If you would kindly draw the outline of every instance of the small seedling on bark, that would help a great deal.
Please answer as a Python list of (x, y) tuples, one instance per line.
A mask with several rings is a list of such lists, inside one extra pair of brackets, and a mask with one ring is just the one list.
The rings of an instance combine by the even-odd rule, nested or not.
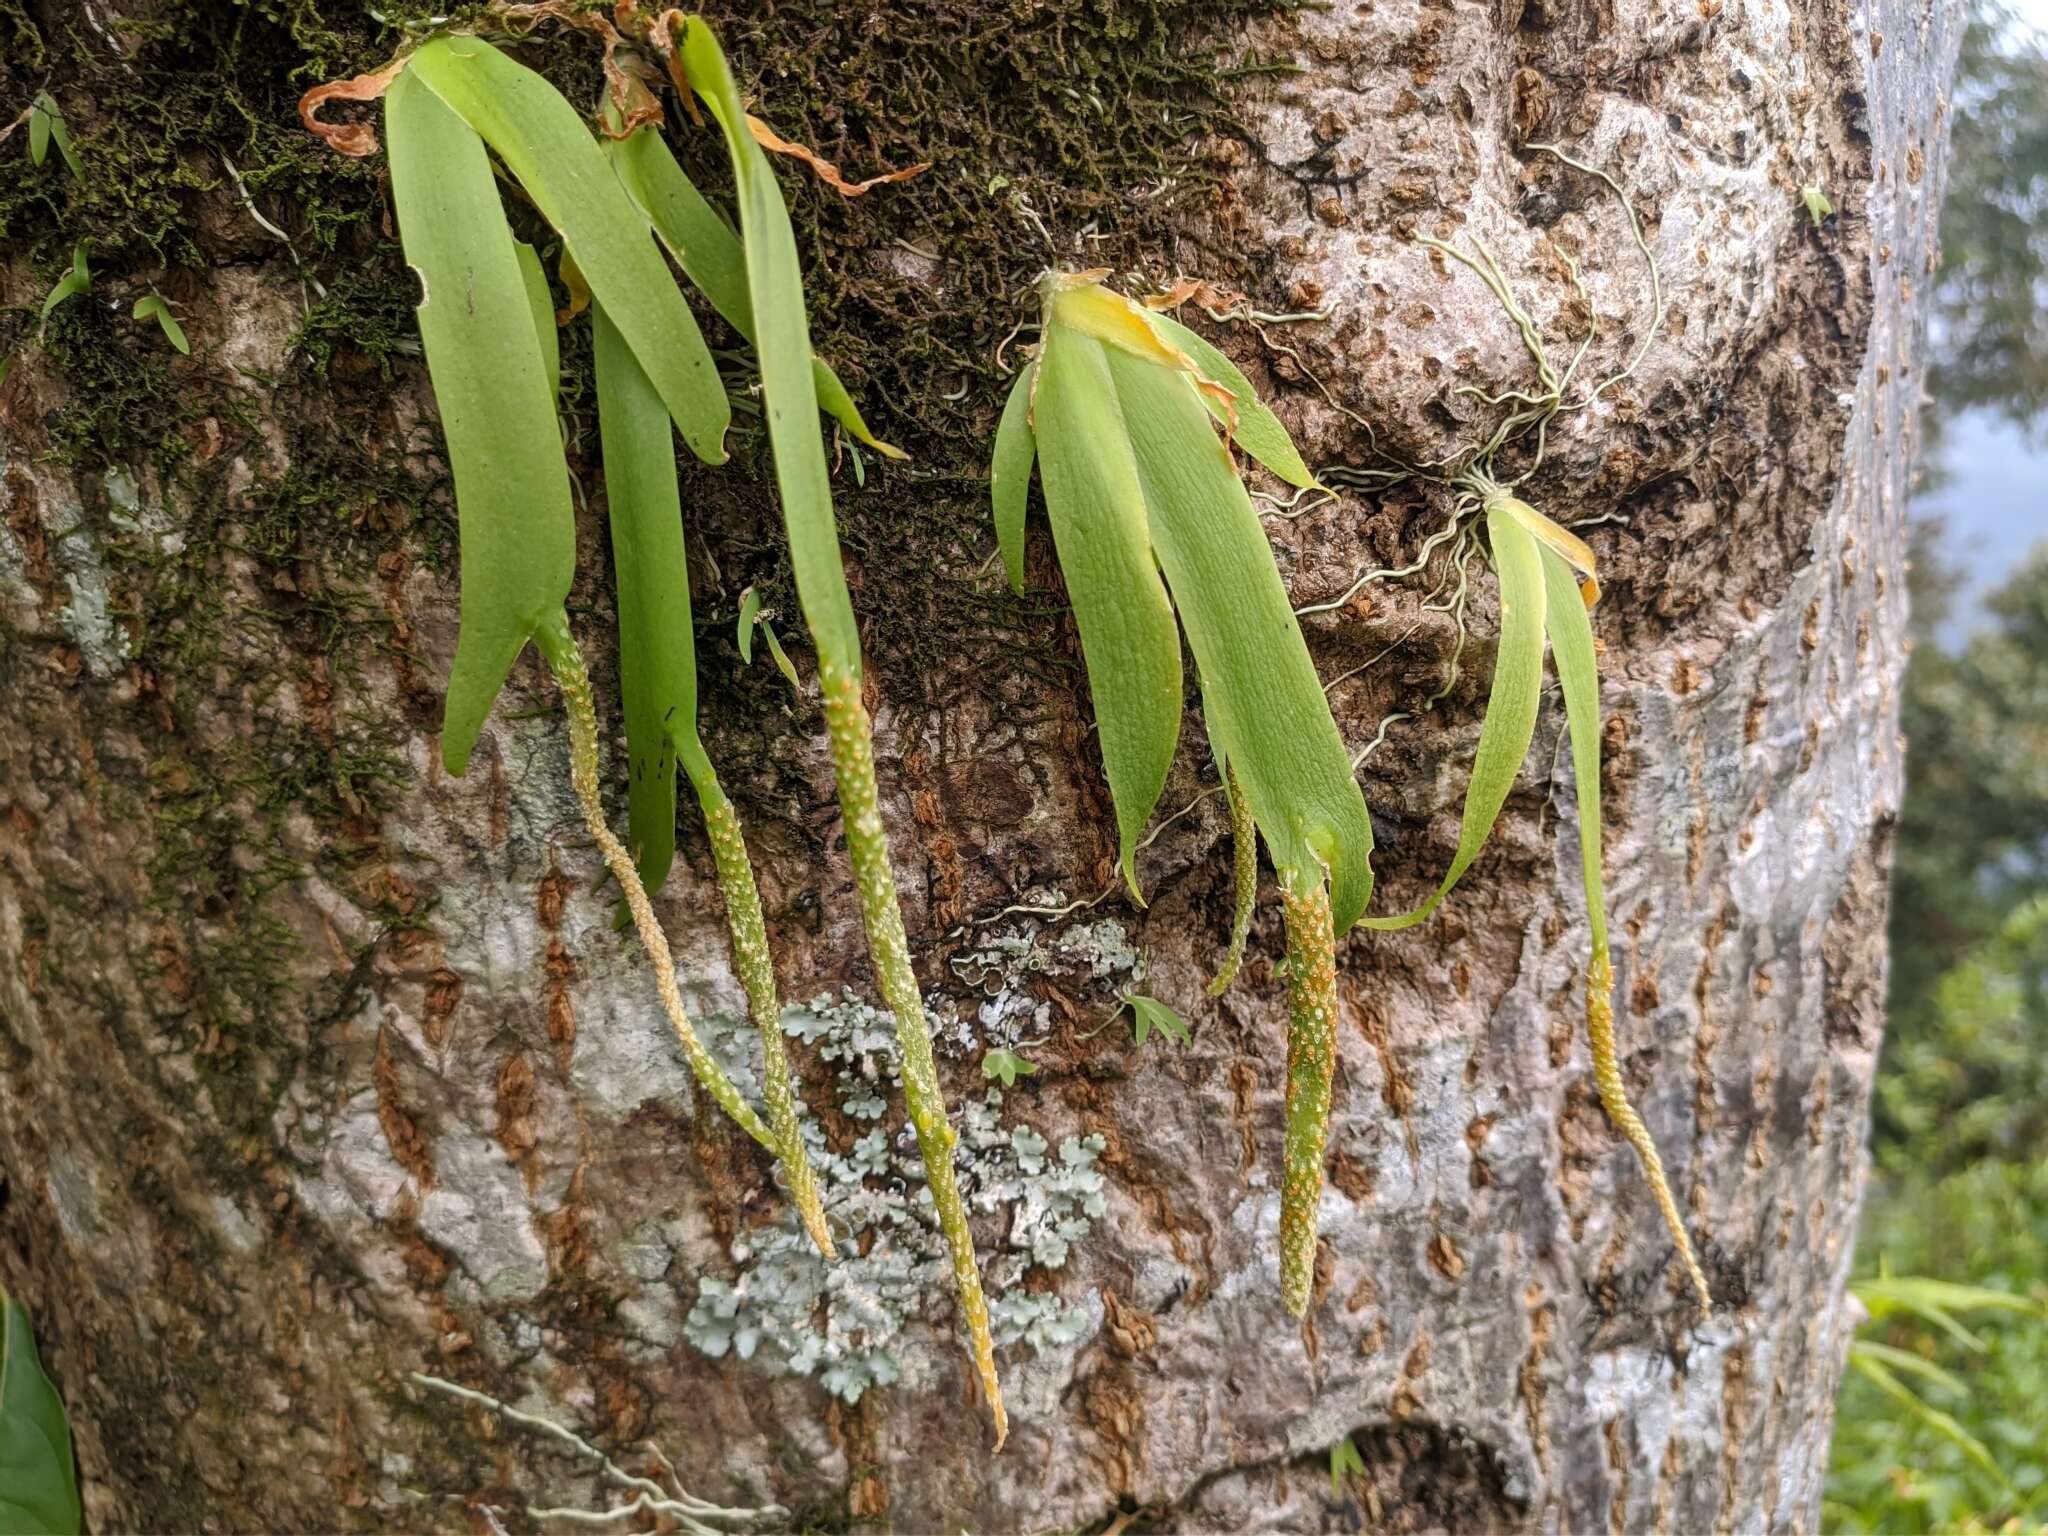
[(1155, 999), (1137, 994), (1124, 998), (1132, 1012), (1134, 1024), (1134, 1048), (1142, 1048), (1150, 1034), (1156, 1030), (1165, 1041), (1177, 1047), (1185, 1046), (1191, 1038), (1189, 1027), (1179, 1014), (1169, 1006)]
[(45, 162), (49, 148), (54, 143), (66, 165), (75, 179), (84, 181), (84, 172), (66, 120), (53, 97), (46, 90), (38, 92), (28, 112), (29, 150), (32, 164), (40, 168)]
[(39, 326), (46, 326), (51, 313), (61, 304), (72, 297), (90, 291), (91, 275), (87, 261), (86, 244), (82, 241), (74, 246), (71, 267), (54, 285), (43, 301), (39, 318)]
[(1038, 1070), (1037, 1065), (1023, 1055), (1006, 1048), (996, 1048), (985, 1052), (981, 1067), (985, 1078), (1001, 1082), (1005, 1088), (1013, 1087), (1018, 1077), (1035, 1075)]
[(1339, 1498), (1342, 1493), (1343, 1480), (1348, 1476), (1364, 1477), (1366, 1469), (1362, 1457), (1351, 1438), (1347, 1436), (1332, 1446), (1329, 1457), (1332, 1499)]
[(137, 300), (133, 310), (134, 319), (155, 318), (167, 340), (181, 355), (189, 355), (190, 346), (182, 327), (164, 298), (153, 289), (150, 293)]

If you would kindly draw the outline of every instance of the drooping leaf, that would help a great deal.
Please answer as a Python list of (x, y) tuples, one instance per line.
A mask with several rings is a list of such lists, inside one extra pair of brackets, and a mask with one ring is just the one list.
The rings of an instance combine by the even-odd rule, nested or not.
[(409, 70), (392, 82), (386, 105), (393, 190), (405, 256), (423, 283), (418, 319), (455, 482), (461, 562), (461, 624), (444, 709), (442, 754), (449, 773), (463, 773), (477, 734), (519, 653), (543, 622), (561, 612), (574, 570), (574, 531), (566, 469), (533, 309), (482, 140)]
[(538, 252), (525, 242), (515, 242), (515, 248), (540, 344), (551, 398), (558, 398), (560, 391), (560, 340), (551, 294)]
[(734, 170), (745, 240), (742, 247), (777, 481), (780, 488), (800, 600), (822, 660), (844, 664), (858, 678), (860, 645), (839, 549), (823, 443), (815, 424), (817, 395), (796, 245), (787, 210), (764, 154), (746, 127), (744, 109), (723, 54), (700, 17), (688, 20), (681, 52), (691, 85), (699, 92), (723, 131)]
[(1590, 622), (1576, 593), (1572, 572), (1563, 559), (1548, 549), (1541, 551), (1550, 644), (1559, 679), (1571, 741), (1583, 889), (1593, 950), (1604, 952), (1608, 946), (1602, 866), (1602, 823), (1599, 746), (1599, 685)]
[(1029, 485), (1037, 448), (1031, 418), (1033, 389), (1037, 366), (1035, 359), (1024, 365), (1006, 400), (995, 438), (990, 471), (991, 496), (995, 528), (1006, 575), (1013, 591), (1022, 594), (1026, 519)]
[(1457, 846), (1451, 864), (1438, 888), (1422, 905), (1405, 914), (1365, 919), (1365, 926), (1383, 930), (1403, 929), (1424, 921), (1448, 895), (1485, 844), (1527, 756), (1538, 711), (1545, 640), (1545, 590), (1541, 548), (1528, 528), (1498, 505), (1487, 512), (1487, 526), (1500, 587), (1500, 628), (1491, 687), (1463, 808)]
[(1851, 1345), (1849, 1361), (1850, 1366), (1910, 1412), (1958, 1447), (1968, 1458), (2006, 1489), (2013, 1487), (1990, 1450), (1951, 1415), (1932, 1406), (1898, 1379), (1886, 1362), (1871, 1352), (1868, 1346), (1858, 1342)]
[(1206, 394), (1201, 397), (1211, 413), (1230, 428), (1234, 442), (1285, 482), (1301, 488), (1318, 488), (1319, 484), (1305, 464), (1283, 424), (1258, 395), (1250, 381), (1227, 356), (1186, 325), (1165, 314), (1153, 314), (1152, 321), (1171, 342), (1191, 358), (1204, 377), (1226, 389), (1234, 402), (1235, 421), (1223, 403)]
[(1987, 1347), (1983, 1338), (1963, 1325), (1956, 1314), (1980, 1310), (2035, 1312), (2042, 1310), (2027, 1297), (1981, 1287), (1914, 1276), (1899, 1277), (1888, 1274), (1855, 1282), (1851, 1287), (1876, 1320), (1900, 1311), (1915, 1316), (1939, 1329), (1961, 1347), (1979, 1354)]
[[(734, 330), (751, 342), (755, 337), (744, 250), (737, 235), (685, 175), (656, 125), (647, 125), (622, 140), (606, 140), (606, 151), (626, 190), (645, 213), (659, 239), (693, 283)], [(904, 459), (904, 451), (875, 437), (837, 374), (821, 358), (812, 358), (812, 370), (820, 407), (857, 439), (889, 458)]]
[(63, 1404), (39, 1362), (27, 1314), (19, 1302), (0, 1290), (0, 1531), (31, 1536), (73, 1536), (80, 1530), (82, 1517), (75, 1475), (71, 1436)]
[(793, 662), (782, 645), (772, 623), (764, 617), (760, 624), (762, 634), (774, 664), (792, 688), (801, 694), (802, 686), (800, 677)]
[(1134, 993), (1124, 999), (1132, 1011), (1134, 1022), (1134, 1047), (1142, 1047), (1151, 1032), (1155, 1030), (1172, 1045), (1185, 1046), (1191, 1037), (1189, 1027), (1181, 1016), (1170, 1006), (1153, 998)]
[(1855, 1339), (1850, 1346), (1852, 1356), (1861, 1355), (1879, 1362), (1892, 1370), (1915, 1376), (1955, 1396), (1968, 1396), (1968, 1383), (1935, 1362), (1915, 1353), (1868, 1339)]
[(51, 118), (38, 99), (29, 112), (29, 151), (32, 165), (39, 168), (45, 163), (51, 137)]
[[(1187, 375), (1136, 356), (1112, 350), (1103, 354), (1143, 486), (1152, 540), (1201, 674), (1204, 702), (1276, 867), (1319, 880), (1327, 869), (1336, 930), (1345, 932), (1370, 900), (1372, 833), (1365, 803), (1255, 510)], [(1049, 326), (1048, 350), (1064, 328)]]
[(738, 817), (701, 745), (697, 727), (696, 662), (680, 498), (668, 412), (601, 303), (592, 305), (596, 386), (618, 605), (621, 685), (629, 761), (629, 840), (638, 876), (648, 894), (660, 888), (672, 862), (675, 836), (677, 766), (687, 773), (703, 810), (740, 976), (763, 1044), (763, 1098), (794, 1203), (821, 1253), (832, 1256), (833, 1244), (798, 1122), (794, 1089), (779, 1026), (780, 1008), (760, 897)]
[(1142, 901), (1135, 873), (1136, 846), (1158, 802), (1176, 748), (1182, 709), (1181, 651), (1172, 607), (1155, 563), (1147, 502), (1103, 344), (1063, 325), (1048, 325), (1037, 367), (1034, 410), (1039, 467), (1048, 513), (1081, 640), (1104, 764), (1118, 820), (1120, 866), (1133, 895)]
[(617, 592), (621, 691), (629, 765), (629, 846), (644, 886), (651, 893), (661, 888), (672, 862), (675, 841), (677, 753), (687, 751), (702, 759), (696, 728), (696, 667), (683, 527), (669, 418), (663, 403), (600, 301), (592, 306), (595, 375), (606, 495)]
[(742, 595), (737, 624), (737, 644), (743, 664), (751, 665), (753, 636), (762, 606), (763, 600), (758, 587), (749, 586)]
[(546, 80), (478, 38), (443, 33), (427, 41), (411, 56), (404, 75), (425, 85), (489, 144), (560, 236), (597, 300), (604, 304), (658, 391), (692, 452), (706, 463), (722, 463), (730, 409), (722, 383), (699, 329), (652, 240), (646, 218), (633, 203), (577, 113)]

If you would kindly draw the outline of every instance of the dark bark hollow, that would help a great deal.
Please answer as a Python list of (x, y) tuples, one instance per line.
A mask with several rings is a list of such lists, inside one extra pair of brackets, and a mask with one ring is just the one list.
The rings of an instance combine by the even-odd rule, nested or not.
[[(567, 1423), (635, 1465), (652, 1438), (702, 1497), (909, 1528), (1078, 1528), (1142, 1508), (1181, 1528), (1811, 1529), (1819, 1508), (1882, 991), (1886, 837), (1898, 790), (1903, 514), (1917, 382), (1917, 285), (1931, 268), (1955, 17), (1927, 4), (1660, 7), (1342, 7), (1227, 26), (1205, 6), (851, 7), (728, 22), (764, 113), (853, 162), (937, 158), (932, 175), (845, 206), (795, 180), (826, 348), (929, 474), (839, 475), (857, 604), (867, 625), (886, 814), (956, 1119), (1012, 1404), (1011, 1448), (993, 1461), (903, 1128), (812, 698), (737, 662), (729, 620), (748, 581), (786, 593), (759, 444), (686, 481), (711, 746), (753, 842), (804, 1083), (859, 1251), (818, 1268), (759, 1152), (696, 1095), (577, 824), (557, 701), (527, 662), (462, 781), (437, 771), (438, 689), (454, 639), (451, 517), (376, 167), (333, 164), (291, 117), (304, 83), (375, 63), (390, 41), (222, 8), (47, 6), (8, 52), (9, 113), (48, 75), (86, 145), (84, 184), (14, 162), (0, 179), (12, 372), (0, 393), (0, 1277), (28, 1303), (75, 1418), (91, 1519), (101, 1528), (423, 1527), (601, 1497), (583, 1464), (407, 1377), (426, 1370)], [(1495, 299), (1412, 237), (1483, 238), (1557, 353), (1585, 328), (1560, 252), (1576, 258), (1598, 326), (1590, 378), (1631, 356), (1652, 312), (1645, 268), (1609, 191), (1530, 146), (1553, 141), (1613, 176), (1642, 214), (1670, 307), (1635, 374), (1559, 425), (1529, 499), (1588, 530), (1604, 561), (1607, 859), (1625, 1079), (1669, 1166), (1720, 1305), (1699, 1318), (1634, 1159), (1601, 1114), (1580, 1029), (1585, 931), (1555, 704), (1492, 847), (1435, 922), (1341, 947), (1338, 1069), (1315, 1299), (1305, 1326), (1281, 1310), (1276, 1245), (1285, 999), (1270, 878), (1242, 980), (1213, 1008), (1199, 997), (1227, 937), (1232, 873), (1220, 795), (1166, 826), (1142, 856), (1149, 910), (1110, 891), (1115, 839), (1048, 542), (1034, 532), (1032, 598), (1002, 592), (975, 467), (994, 414), (997, 350), (1045, 263), (1217, 277), (1267, 313), (1328, 308), (1330, 319), (1211, 330), (1277, 394), (1316, 463), (1433, 458), (1483, 437), (1490, 412), (1456, 387), (1523, 388), (1529, 360)], [(1449, 858), (1488, 669), (1492, 578), (1477, 576), (1463, 681), (1431, 712), (1392, 726), (1364, 773), (1381, 834), (1379, 911), (1412, 904)], [(1333, 697), (1353, 745), (1439, 688), (1456, 637), (1416, 579), (1381, 583), (1305, 627), (1326, 678), (1387, 653)], [(1272, 526), (1297, 604), (1409, 560), (1448, 505), (1414, 482)], [(698, 1018), (746, 1081), (751, 1054), (701, 829), (690, 823), (660, 907)], [(616, 701), (600, 507), (589, 508), (575, 620), (604, 700)], [(1139, 977), (1198, 1021), (1184, 1051), (1101, 1025)], [(94, 238), (95, 286), (34, 335), (41, 298), (81, 234)], [(1187, 59), (1216, 39), (1299, 71), (1189, 84)], [(587, 97), (596, 78), (587, 39), (565, 33), (528, 53)], [(595, 433), (570, 340), (570, 456), (593, 489)], [(152, 284), (179, 306), (191, 358), (127, 316)], [(1021, 1048), (1040, 1070), (999, 1092), (976, 1069), (987, 1047)], [(1193, 716), (1168, 808), (1208, 785)], [(1332, 1497), (1327, 1451), (1348, 1435), (1365, 1467)], [(1799, 202), (1809, 182), (1839, 210), (1817, 227)]]

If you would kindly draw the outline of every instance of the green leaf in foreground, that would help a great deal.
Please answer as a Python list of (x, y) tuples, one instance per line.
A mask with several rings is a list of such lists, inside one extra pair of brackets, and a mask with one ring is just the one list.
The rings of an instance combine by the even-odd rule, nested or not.
[(1176, 749), (1182, 710), (1181, 650), (1174, 615), (1152, 548), (1145, 492), (1117, 403), (1103, 347), (1094, 337), (1049, 325), (1037, 364), (1034, 413), (1039, 466), (1045, 501), (1082, 644), (1104, 766), (1118, 822), (1120, 867), (1134, 898), (1141, 899), (1134, 867), (1137, 845), (1155, 809)]
[(529, 292), (481, 139), (409, 70), (394, 80), (385, 98), (393, 192), (405, 256), (423, 285), (419, 324), (455, 483), (461, 563), (461, 623), (445, 704), (442, 755), (449, 773), (463, 773), (477, 734), (520, 651), (542, 623), (562, 610), (574, 570), (574, 532), (567, 474)]
[[(649, 123), (622, 140), (605, 140), (605, 148), (626, 190), (647, 216), (658, 238), (723, 319), (751, 343), (756, 338), (744, 253), (739, 238), (685, 175), (657, 126)], [(875, 437), (838, 375), (822, 359), (814, 357), (811, 364), (819, 405), (857, 440), (889, 458), (904, 459), (902, 450)]]
[(1103, 353), (1143, 486), (1151, 542), (1199, 668), (1204, 705), (1277, 870), (1329, 883), (1335, 931), (1341, 935), (1354, 924), (1370, 899), (1372, 830), (1365, 803), (1255, 509), (1188, 376), (1112, 347)]
[(990, 468), (991, 501), (998, 543), (1008, 582), (1014, 592), (1022, 593), (1026, 519), (1029, 486), (1036, 450), (1031, 418), (1033, 387), (1038, 365), (1034, 359), (1023, 366), (1006, 400), (995, 439)]
[(795, 1094), (779, 1022), (781, 1010), (762, 906), (736, 809), (725, 794), (698, 735), (694, 637), (679, 489), (668, 412), (600, 301), (592, 305), (595, 365), (606, 491), (618, 598), (621, 681), (629, 758), (629, 829), (640, 882), (650, 894), (664, 881), (674, 853), (677, 764), (688, 774), (703, 810), (739, 972), (763, 1052), (763, 1100), (795, 1207), (821, 1253), (832, 1258), (834, 1247), (797, 1115)]
[(616, 584), (620, 651), (620, 684), (629, 763), (629, 844), (643, 884), (652, 893), (666, 881), (675, 848), (677, 753), (703, 757), (697, 734), (696, 666), (680, 502), (668, 413), (600, 301), (592, 305), (594, 365), (608, 517)]
[(723, 438), (731, 415), (724, 388), (697, 324), (653, 242), (645, 216), (631, 201), (579, 115), (547, 81), (479, 38), (443, 33), (420, 46), (401, 77), (424, 84), (489, 144), (560, 236), (597, 300), (605, 305), (653, 383), (693, 452), (707, 464), (724, 462)]
[(82, 1515), (75, 1477), (71, 1436), (63, 1404), (39, 1362), (27, 1313), (18, 1301), (0, 1290), (0, 1531), (28, 1536), (73, 1536), (80, 1530)]
[(1320, 488), (1280, 420), (1258, 395), (1250, 381), (1226, 355), (1193, 330), (1168, 315), (1153, 314), (1151, 323), (1172, 343), (1188, 354), (1203, 377), (1225, 389), (1231, 395), (1234, 411), (1205, 393), (1202, 402), (1229, 430), (1234, 443), (1290, 485), (1306, 489)]
[(515, 250), (533, 314), (533, 322), (541, 346), (551, 397), (559, 397), (561, 372), (560, 359), (560, 341), (553, 303), (544, 268), (539, 255), (532, 246), (524, 242), (515, 242)]

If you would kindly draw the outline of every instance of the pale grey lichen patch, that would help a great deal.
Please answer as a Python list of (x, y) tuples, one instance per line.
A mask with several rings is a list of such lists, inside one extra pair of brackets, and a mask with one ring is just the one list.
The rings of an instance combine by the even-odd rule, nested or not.
[[(1025, 1039), (1044, 1035), (1051, 1023), (1049, 1004), (1031, 994), (1025, 980), (1033, 974), (1056, 973), (1080, 976), (1097, 985), (1120, 977), (1122, 987), (1134, 987), (1146, 977), (1146, 963), (1124, 923), (1109, 916), (1054, 928), (1030, 916), (986, 934), (952, 960), (955, 975), (983, 994), (976, 1015), (982, 1046), (1013, 1049)], [(1056, 908), (1064, 904), (1064, 894), (1055, 889), (1029, 892), (1033, 904)], [(953, 1041), (964, 1048), (976, 1043), (964, 1020)]]
[[(816, 1254), (790, 1211), (774, 1226), (744, 1232), (730, 1247), (736, 1278), (705, 1277), (684, 1324), (684, 1337), (705, 1354), (763, 1360), (779, 1371), (816, 1378), (840, 1399), (856, 1402), (869, 1387), (892, 1384), (924, 1362), (908, 1345), (908, 1330), (949, 1295), (948, 1259), (912, 1135), (875, 1123), (840, 1149), (814, 1121), (803, 1127), (824, 1190), (827, 1215), (843, 1238), (841, 1260), (828, 1265)], [(1044, 1353), (1070, 1348), (1092, 1333), (1099, 1320), (1094, 1308), (1022, 1288), (1029, 1269), (1060, 1270), (1106, 1208), (1102, 1137), (1067, 1136), (1055, 1146), (1037, 1129), (1003, 1119), (1003, 1094), (993, 1087), (958, 1113), (960, 1183), (972, 1212), (1008, 1214), (1007, 1228), (996, 1248), (983, 1251), (992, 1327), (998, 1345), (1025, 1343)], [(784, 1014), (784, 1031), (831, 1067), (840, 1108), (855, 1122), (879, 1122), (884, 1105), (901, 1100), (894, 1020), (855, 999), (821, 996)]]
[(112, 675), (126, 659), (125, 637), (113, 622), (109, 612), (109, 593), (104, 569), (94, 568), (81, 571), (66, 571), (65, 578), (71, 601), (59, 616), (60, 625), (77, 646), (89, 674), (102, 678)]

